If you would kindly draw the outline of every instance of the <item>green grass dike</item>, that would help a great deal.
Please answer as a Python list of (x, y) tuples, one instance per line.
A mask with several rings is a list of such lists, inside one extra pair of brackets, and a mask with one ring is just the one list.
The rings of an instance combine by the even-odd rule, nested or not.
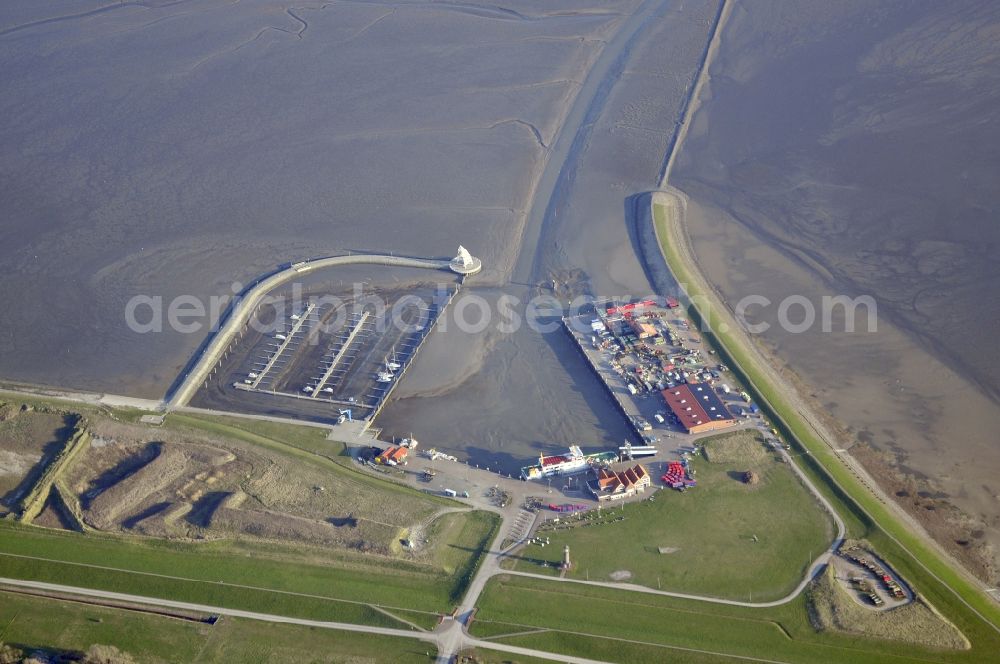
[[(761, 368), (732, 321), (685, 259), (680, 198), (662, 193), (650, 201), (650, 211), (663, 256), (677, 282), (684, 284), (693, 301), (687, 311), (696, 324), (707, 318), (714, 324), (704, 335), (792, 448), (791, 457), (844, 520), (848, 537), (864, 538), (915, 592), (918, 602), (880, 615), (859, 613), (830, 592), (823, 575), (788, 602), (768, 607), (745, 607), (550, 579), (503, 575), (492, 578), (481, 595), (471, 635), (494, 642), (613, 662), (692, 662), (761, 661), (812, 664), (816, 662), (854, 664), (894, 662), (978, 663), (996, 661), (1000, 652), (1000, 607), (966, 574), (910, 528), (856, 477), (785, 398), (783, 389)], [(576, 566), (568, 577), (608, 580), (611, 573), (628, 570), (632, 581), (666, 589), (749, 598), (739, 583), (756, 583), (755, 602), (780, 593), (801, 572), (807, 556), (794, 541), (748, 543), (739, 536), (782, 537), (765, 530), (768, 509), (786, 500), (777, 513), (808, 542), (827, 543), (827, 522), (815, 512), (798, 517), (804, 503), (798, 485), (757, 458), (745, 441), (714, 449), (708, 440), (707, 457), (694, 459), (699, 487), (683, 494), (665, 493), (648, 502), (626, 506), (617, 521), (602, 514), (605, 524), (545, 533), (551, 545), (528, 547), (523, 556), (554, 562), (567, 542)], [(733, 471), (759, 470), (756, 486), (742, 485), (729, 474)], [(926, 629), (947, 631), (948, 639), (933, 641), (911, 632)], [(518, 571), (546, 570), (526, 560), (515, 563)], [(765, 563), (742, 554), (747, 551), (766, 551)], [(618, 507), (602, 510), (614, 515)], [(717, 324), (728, 320), (728, 330)]]
[(550, 580), (503, 575), (492, 578), (482, 595), (475, 620), (470, 630), (472, 636), (500, 644), (521, 646), (604, 661), (625, 663), (673, 661), (694, 662), (760, 661), (811, 664), (859, 664), (897, 662), (981, 663), (995, 660), (996, 642), (981, 641), (968, 650), (952, 650), (834, 631), (817, 631), (809, 619), (808, 600), (804, 593), (785, 605), (766, 608), (747, 608)]
[(27, 655), (38, 653), (50, 656), (77, 657), (95, 645), (113, 646), (136, 662), (144, 664), (219, 664), (235, 662), (284, 663), (288, 662), (347, 663), (385, 661), (413, 664), (433, 662), (437, 652), (433, 645), (412, 639), (371, 635), (285, 624), (279, 624), (224, 616), (214, 625), (195, 621), (130, 610), (0, 592), (0, 642)]
[(696, 324), (708, 319), (712, 324), (704, 333), (705, 340), (714, 348), (746, 387), (765, 414), (798, 454), (797, 462), (831, 501), (847, 525), (849, 536), (865, 538), (932, 604), (954, 623), (973, 644), (973, 650), (991, 644), (994, 652), (1000, 651), (1000, 605), (986, 594), (977, 582), (947, 559), (920, 533), (914, 532), (878, 497), (868, 489), (786, 399), (782, 388), (760, 367), (727, 310), (717, 302), (695, 267), (686, 262), (683, 247), (683, 202), (677, 195), (660, 193), (653, 196), (651, 213), (662, 255), (678, 283), (684, 284), (690, 299), (688, 311)]

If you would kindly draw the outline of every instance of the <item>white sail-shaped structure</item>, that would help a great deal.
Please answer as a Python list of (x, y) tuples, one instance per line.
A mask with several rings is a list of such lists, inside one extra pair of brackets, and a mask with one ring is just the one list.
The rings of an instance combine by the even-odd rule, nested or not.
[(474, 274), (480, 271), (482, 267), (481, 260), (471, 255), (467, 249), (460, 245), (456, 256), (451, 260), (450, 265), (451, 270), (459, 274), (466, 275)]

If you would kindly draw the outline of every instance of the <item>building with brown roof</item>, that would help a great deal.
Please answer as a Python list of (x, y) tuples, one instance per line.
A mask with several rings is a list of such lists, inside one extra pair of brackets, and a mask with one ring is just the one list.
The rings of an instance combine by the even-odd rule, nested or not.
[(654, 337), (657, 335), (656, 327), (648, 323), (633, 320), (629, 322), (632, 329), (639, 339), (646, 339)]
[(607, 468), (602, 468), (595, 471), (595, 479), (588, 482), (588, 487), (592, 494), (600, 501), (610, 501), (622, 499), (644, 491), (646, 487), (651, 486), (651, 479), (647, 471), (640, 463), (622, 471), (614, 471)]
[(709, 384), (705, 383), (696, 383), (692, 384), (682, 384), (662, 391), (663, 398), (680, 425), (689, 433), (700, 433), (730, 427), (736, 424), (735, 418)]
[(391, 446), (379, 454), (374, 460), (378, 463), (388, 465), (398, 465), (404, 462), (408, 454), (409, 450), (404, 447)]

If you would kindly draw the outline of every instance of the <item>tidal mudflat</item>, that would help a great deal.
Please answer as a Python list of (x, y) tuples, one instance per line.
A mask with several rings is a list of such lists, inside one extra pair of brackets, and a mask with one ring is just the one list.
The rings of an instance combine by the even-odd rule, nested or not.
[[(1000, 122), (997, 112), (1000, 66), (994, 45), (1000, 32), (1000, 9), (990, 2), (869, 4), (764, 2), (735, 11), (725, 29), (710, 81), (670, 182), (690, 195), (688, 228), (704, 271), (732, 305), (745, 295), (764, 295), (776, 303), (788, 295), (872, 295), (878, 303), (878, 333), (786, 333), (775, 325), (759, 338), (801, 379), (801, 388), (842, 425), (842, 444), (886, 478), (887, 488), (953, 550), (979, 555), (982, 575), (1000, 547), (1000, 450), (994, 445), (1000, 420), (1000, 356), (995, 352), (1000, 300), (994, 295), (1000, 278), (1000, 225), (997, 216)], [(754, 309), (754, 317), (777, 323), (775, 307)]]
[(486, 262), (482, 283), (505, 281), (517, 253), (529, 202), (548, 149), (600, 49), (640, 5), (625, 1), (575, 2), (572, 7), (546, 8), (531, 2), (507, 2), (504, 9), (473, 3), (301, 3), (291, 8), (268, 2), (74, 3), (50, 2), (10, 5), (0, 9), (0, 57), (5, 73), (0, 89), (0, 203), (6, 240), (0, 250), (3, 295), (9, 314), (0, 319), (0, 375), (7, 379), (160, 398), (201, 340), (201, 335), (136, 335), (125, 326), (124, 307), (133, 295), (209, 297), (229, 293), (233, 281), (245, 282), (284, 262), (346, 250), (389, 251), (419, 256), (450, 256), (462, 241)]
[[(524, 303), (537, 294), (553, 297), (564, 304), (578, 295), (641, 297), (652, 291), (637, 255), (636, 241), (628, 225), (626, 210), (633, 195), (655, 188), (720, 6), (717, 2), (684, 3), (646, 2), (620, 26), (594, 63), (550, 150), (536, 187), (524, 206), (528, 211), (523, 242), (507, 283), (482, 289), (472, 280), (465, 291), (495, 303), (503, 295)], [(474, 337), (454, 333), (432, 335), (379, 421), (387, 434), (405, 435), (412, 430), (440, 447), (463, 451), (512, 473), (540, 451), (559, 452), (572, 443), (588, 448), (618, 447), (630, 434), (628, 427), (560, 328), (545, 335), (523, 326), (511, 334), (492, 329)]]
[[(503, 3), (307, 2), (288, 7), (265, 3), (34, 3), (0, 9), (0, 58), (6, 72), (0, 104), (0, 192), (7, 240), (0, 250), (3, 290), (11, 315), (0, 320), (0, 375), (6, 379), (161, 398), (206, 334), (135, 334), (124, 322), (125, 305), (134, 295), (217, 297), (285, 262), (351, 250), (449, 257), (462, 242), (487, 266), (467, 287), (489, 299), (505, 293), (529, 298), (556, 282), (556, 294), (645, 294), (649, 290), (622, 218), (627, 197), (655, 186), (719, 2), (583, 1), (555, 6), (523, 1)], [(444, 447), (482, 452), (515, 465), (541, 448), (619, 444), (626, 432), (583, 366), (567, 356), (565, 341), (524, 329), (509, 336), (435, 336), (379, 422), (390, 432), (410, 432)]]

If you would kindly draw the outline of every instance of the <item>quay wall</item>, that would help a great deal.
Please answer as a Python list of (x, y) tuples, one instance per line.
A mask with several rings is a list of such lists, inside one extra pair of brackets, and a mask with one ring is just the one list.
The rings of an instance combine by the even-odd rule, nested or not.
[(563, 317), (562, 321), (564, 329), (573, 341), (574, 345), (581, 355), (588, 366), (595, 375), (608, 394), (615, 405), (618, 411), (622, 414), (631, 430), (635, 433), (639, 441), (643, 440), (643, 433), (638, 429), (633, 421), (631, 416), (618, 396), (604, 378), (600, 371), (593, 363), (578, 335), (571, 329), (569, 319)]

